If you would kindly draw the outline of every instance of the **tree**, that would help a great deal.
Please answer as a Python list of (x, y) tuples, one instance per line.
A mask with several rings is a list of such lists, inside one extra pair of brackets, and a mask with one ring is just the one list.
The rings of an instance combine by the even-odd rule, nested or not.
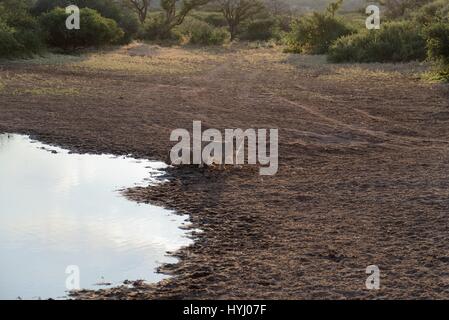
[(432, 0), (381, 0), (380, 3), (385, 6), (387, 10), (387, 14), (391, 17), (396, 18), (404, 15), (408, 9), (415, 9), (420, 7), (430, 2)]
[(43, 45), (42, 36), (37, 19), (31, 16), (30, 12), (31, 4), (31, 0), (0, 0), (0, 57), (10, 58), (25, 57), (29, 57), (33, 54), (38, 53), (43, 49)]
[(130, 5), (137, 14), (140, 22), (142, 25), (145, 21), (149, 10), (151, 0), (128, 0)]
[(231, 41), (235, 39), (238, 33), (238, 29), (241, 23), (246, 20), (254, 16), (259, 13), (265, 8), (262, 2), (258, 0), (218, 0), (222, 12), (228, 24), (229, 30), (231, 37)]
[[(176, 26), (181, 25), (187, 15), (190, 11), (206, 4), (211, 0), (161, 0), (161, 6), (164, 11), (163, 32), (167, 34)], [(178, 5), (179, 1), (181, 3)]]
[(29, 13), (31, 6), (31, 0), (0, 0), (0, 13), (2, 16), (10, 26), (16, 27), (16, 25), (20, 24), (23, 20), (27, 20), (29, 17)]
[(326, 11), (330, 16), (335, 17), (335, 15), (337, 12), (341, 7), (343, 3), (343, 0), (337, 0), (337, 1), (330, 3), (326, 9)]
[(290, 13), (291, 9), (291, 7), (289, 3), (283, 0), (265, 0), (265, 3), (270, 12), (274, 15), (277, 16), (281, 14)]

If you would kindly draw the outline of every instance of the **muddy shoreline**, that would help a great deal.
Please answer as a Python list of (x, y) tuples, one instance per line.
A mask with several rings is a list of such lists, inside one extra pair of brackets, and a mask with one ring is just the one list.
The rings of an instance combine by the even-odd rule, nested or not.
[[(160, 271), (174, 277), (157, 284), (78, 293), (78, 298), (99, 299), (202, 299), (225, 298), (258, 299), (317, 299), (448, 298), (449, 206), (449, 89), (448, 85), (424, 83), (412, 72), (415, 65), (328, 65), (318, 58), (290, 56), (276, 49), (238, 49), (228, 51), (198, 52), (193, 49), (161, 49), (157, 56), (181, 56), (190, 67), (175, 75), (158, 68), (139, 75), (127, 70), (98, 69), (94, 64), (77, 66), (1, 65), (0, 76), (6, 87), (0, 93), (0, 132), (27, 133), (43, 142), (53, 144), (79, 152), (106, 153), (166, 161), (171, 145), (169, 138), (171, 130), (178, 128), (190, 129), (194, 120), (201, 120), (206, 128), (279, 128), (279, 172), (273, 177), (259, 177), (258, 167), (228, 168), (206, 168), (186, 167), (169, 169), (170, 182), (155, 187), (128, 189), (127, 196), (132, 200), (150, 203), (189, 214), (193, 227), (203, 231), (194, 235), (195, 245), (175, 253), (180, 263), (161, 266)], [(381, 271), (381, 291), (370, 291), (365, 288), (366, 266), (377, 264)], [(67, 96), (65, 87), (77, 89)]]

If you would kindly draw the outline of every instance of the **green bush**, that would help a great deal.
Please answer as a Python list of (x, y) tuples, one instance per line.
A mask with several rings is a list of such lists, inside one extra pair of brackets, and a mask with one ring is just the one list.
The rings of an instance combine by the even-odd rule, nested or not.
[(124, 35), (121, 41), (119, 42), (124, 43), (128, 43), (132, 41), (137, 35), (139, 31), (140, 25), (140, 24), (133, 12), (125, 11), (121, 13), (121, 15), (119, 20), (113, 20), (117, 21), (119, 27), (124, 31)]
[(224, 28), (215, 28), (208, 26), (207, 28), (201, 29), (197, 29), (191, 32), (190, 43), (194, 44), (209, 45), (220, 45), (226, 42), (229, 37), (228, 31)]
[(255, 20), (251, 21), (244, 25), (241, 32), (240, 39), (244, 40), (255, 41), (265, 41), (271, 39), (277, 38), (279, 34), (279, 28), (276, 19), (261, 19), (259, 20)]
[(187, 17), (181, 25), (175, 29), (186, 38), (188, 39), (190, 44), (207, 45), (221, 45), (229, 38), (229, 34), (226, 28), (217, 28), (210, 25), (202, 20), (197, 19), (193, 17)]
[(426, 31), (427, 43), (428, 55), (430, 59), (436, 60), (440, 60), (448, 64), (449, 64), (449, 25), (444, 23), (437, 23), (428, 27)]
[(22, 53), (21, 57), (30, 57), (34, 54), (38, 54), (43, 52), (45, 50), (45, 46), (43, 38), (39, 29), (35, 29), (25, 30), (19, 30), (14, 33), (15, 39), (21, 44), (22, 48)]
[(228, 26), (227, 22), (222, 13), (218, 12), (196, 12), (192, 14), (192, 17), (205, 22), (212, 26), (219, 28)]
[(139, 38), (147, 40), (157, 40), (159, 39), (162, 32), (163, 26), (163, 16), (160, 14), (156, 15), (153, 15), (147, 18), (139, 34)]
[(342, 37), (335, 42), (330, 48), (328, 59), (333, 62), (403, 62), (417, 60), (423, 61), (426, 57), (426, 42), (418, 27), (409, 22), (390, 22), (382, 25), (380, 30), (364, 30), (359, 33)]
[(291, 26), (292, 28), (293, 17), (289, 15), (280, 15), (276, 17), (277, 21), (280, 32), (284, 32), (287, 33), (292, 31)]
[(435, 64), (437, 73), (439, 78), (449, 81), (449, 25), (445, 23), (439, 22), (441, 23), (436, 23), (429, 26), (426, 31), (427, 41), (427, 52), (428, 56)]
[(425, 26), (429, 25), (433, 23), (440, 22), (449, 23), (449, 2), (446, 0), (437, 0), (423, 6), (418, 10), (410, 12), (411, 20), (412, 18), (417, 24)]
[(68, 30), (66, 27), (66, 20), (68, 15), (63, 8), (55, 8), (49, 12), (45, 13), (40, 17), (40, 21), (45, 33), (46, 41), (49, 46), (58, 47), (67, 50), (71, 50), (93, 46), (99, 46), (116, 43), (123, 38), (124, 32), (119, 28), (114, 20), (102, 17), (97, 11), (87, 8), (80, 9), (80, 30)]
[(304, 16), (301, 18), (293, 21), (291, 27), (291, 31), (285, 35), (286, 51), (295, 53), (316, 54), (323, 54), (327, 53), (330, 46), (335, 40), (343, 36), (353, 33), (353, 30), (341, 19), (328, 14), (316, 13)]
[(42, 36), (38, 22), (35, 18), (31, 16), (28, 10), (29, 8), (26, 1), (22, 0), (17, 1), (7, 0), (0, 1), (0, 57), (7, 58), (25, 58), (41, 52), (44, 46), (43, 45)]
[(7, 26), (5, 22), (0, 20), (0, 57), (5, 58), (11, 58), (21, 53), (22, 49), (21, 45), (15, 38), (13, 29)]
[(114, 20), (124, 32), (123, 38), (119, 41), (122, 43), (126, 43), (132, 40), (133, 37), (137, 35), (140, 25), (136, 16), (128, 7), (120, 4), (120, 2), (108, 0), (37, 0), (32, 9), (32, 11), (36, 16), (50, 11), (58, 7), (64, 8), (70, 5), (77, 5), (80, 9), (87, 8), (93, 9), (98, 12), (102, 16)]
[(168, 30), (165, 24), (165, 18), (162, 13), (158, 13), (152, 15), (148, 17), (138, 37), (145, 40), (156, 41), (165, 40), (178, 42), (181, 40), (182, 36), (177, 29), (175, 30)]

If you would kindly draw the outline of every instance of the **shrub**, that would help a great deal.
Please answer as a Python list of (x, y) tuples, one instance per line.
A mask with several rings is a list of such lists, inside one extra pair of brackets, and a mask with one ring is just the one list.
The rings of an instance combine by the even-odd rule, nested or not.
[(446, 0), (437, 0), (423, 6), (416, 11), (411, 12), (410, 17), (417, 23), (424, 26), (432, 24), (432, 23), (441, 22), (449, 23), (449, 2)]
[(147, 40), (158, 40), (162, 32), (163, 24), (163, 18), (161, 14), (156, 14), (158, 15), (153, 15), (147, 18), (139, 34), (139, 38)]
[(160, 13), (156, 14), (150, 16), (146, 21), (139, 35), (139, 38), (152, 41), (157, 40), (164, 40), (175, 41), (177, 42), (181, 40), (182, 36), (177, 30), (172, 30), (168, 29), (165, 23), (165, 19), (164, 14)]
[(29, 57), (36, 53), (40, 53), (43, 49), (43, 43), (40, 28), (37, 20), (29, 14), (27, 3), (26, 1), (2, 1), (0, 4), (0, 57), (13, 58), (17, 57), (22, 58)]
[(330, 46), (335, 40), (343, 36), (351, 34), (353, 31), (350, 27), (339, 18), (329, 15), (315, 12), (315, 13), (303, 17), (298, 20), (293, 20), (291, 27), (292, 30), (285, 35), (285, 42), (288, 52), (311, 54), (323, 54), (327, 53)]
[(288, 15), (279, 15), (281, 16), (277, 16), (277, 21), (280, 32), (285, 32), (287, 33), (292, 31), (291, 27), (292, 25), (293, 20), (292, 16)]
[(417, 60), (424, 60), (426, 57), (426, 45), (425, 40), (420, 31), (419, 28), (408, 22), (392, 22), (383, 24), (381, 30), (364, 30), (359, 33), (342, 37), (335, 42), (330, 49), (328, 59), (333, 62), (403, 62)]
[(224, 43), (229, 37), (228, 31), (224, 28), (214, 28), (211, 26), (201, 29), (197, 29), (191, 32), (190, 43), (194, 44), (209, 45), (220, 45)]
[(427, 41), (427, 50), (428, 56), (435, 64), (439, 78), (441, 78), (449, 81), (449, 25), (444, 23), (436, 23), (429, 26), (426, 31)]
[(0, 58), (30, 58), (35, 54), (39, 54), (44, 51), (44, 46), (40, 38), (32, 31), (17, 31), (11, 28), (4, 24), (0, 24)]
[(196, 12), (192, 14), (192, 17), (205, 22), (212, 26), (219, 28), (228, 26), (227, 22), (222, 13), (214, 12)]
[(383, 3), (385, 7), (387, 17), (392, 18), (397, 18), (407, 16), (410, 10), (414, 10), (433, 0), (384, 0)]
[(218, 28), (214, 27), (203, 21), (192, 17), (187, 17), (181, 25), (176, 28), (182, 35), (188, 39), (190, 43), (194, 44), (205, 45), (218, 45), (222, 44), (229, 38), (229, 34), (225, 28)]
[(259, 20), (254, 20), (249, 22), (243, 26), (241, 36), (240, 34), (240, 39), (244, 40), (255, 41), (259, 40), (260, 41), (264, 41), (278, 37), (279, 31), (277, 21), (273, 19), (261, 19)]
[(427, 42), (428, 55), (430, 59), (437, 60), (441, 60), (449, 65), (449, 25), (442, 23), (437, 23), (432, 25), (426, 30)]
[(7, 26), (5, 22), (0, 20), (0, 57), (5, 58), (10, 58), (15, 56), (21, 53), (22, 49), (21, 45), (15, 38), (13, 29)]
[(45, 33), (48, 45), (61, 48), (65, 50), (72, 49), (83, 48), (91, 46), (99, 46), (116, 43), (123, 38), (124, 32), (119, 28), (114, 20), (102, 17), (99, 13), (92, 9), (84, 8), (80, 10), (80, 22), (81, 28), (78, 30), (67, 30), (65, 22), (68, 16), (64, 9), (60, 8), (56, 8), (42, 15), (40, 21)]
[(38, 54), (44, 51), (45, 49), (43, 38), (40, 33), (41, 33), (40, 29), (36, 28), (36, 29), (23, 30), (18, 30), (13, 34), (18, 43), (20, 43), (22, 50), (21, 49), (22, 54), (17, 55), (23, 58), (30, 57), (34, 54)]
[(116, 21), (117, 21), (119, 27), (124, 31), (124, 35), (121, 41), (119, 42), (123, 43), (127, 43), (131, 42), (133, 38), (137, 36), (138, 32), (139, 32), (140, 24), (136, 17), (133, 13), (128, 11), (124, 11), (118, 21), (114, 19)]
[(137, 33), (139, 29), (139, 23), (135, 14), (127, 7), (119, 4), (120, 2), (108, 0), (38, 0), (33, 7), (32, 11), (36, 16), (50, 11), (58, 7), (66, 7), (70, 5), (75, 5), (81, 8), (88, 8), (93, 9), (98, 12), (102, 16), (114, 20), (124, 32), (123, 38), (119, 42), (125, 43), (130, 42)]

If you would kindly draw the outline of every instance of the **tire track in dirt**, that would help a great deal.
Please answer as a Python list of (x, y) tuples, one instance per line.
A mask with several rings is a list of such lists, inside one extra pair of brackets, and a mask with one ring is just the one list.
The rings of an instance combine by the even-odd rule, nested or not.
[(331, 124), (336, 128), (340, 127), (354, 132), (358, 132), (363, 134), (377, 138), (381, 137), (390, 145), (398, 147), (411, 147), (415, 148), (417, 146), (415, 144), (411, 145), (413, 143), (432, 143), (448, 145), (449, 141), (437, 139), (408, 137), (393, 135), (382, 131), (378, 131), (359, 127), (349, 124), (343, 122), (334, 118), (332, 118), (317, 110), (303, 105), (293, 101), (281, 96), (277, 95), (273, 92), (269, 92), (275, 96), (281, 101), (302, 109), (308, 113), (326, 121)]

